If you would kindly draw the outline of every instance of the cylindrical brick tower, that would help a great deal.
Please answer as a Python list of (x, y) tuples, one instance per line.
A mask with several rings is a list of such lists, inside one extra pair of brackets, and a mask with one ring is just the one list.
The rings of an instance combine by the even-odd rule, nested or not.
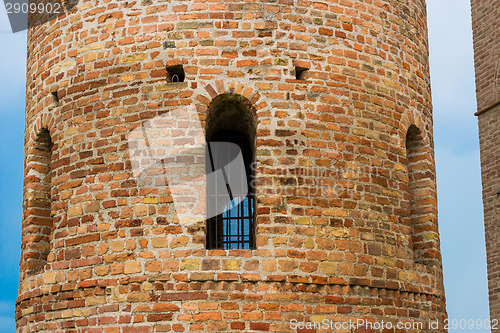
[[(336, 332), (442, 332), (446, 314), (438, 231), (425, 0), (241, 1), (80, 1), (67, 13), (41, 25), (33, 17), (28, 33), (24, 206), (19, 296), (15, 307), (18, 332), (54, 331), (61, 332), (273, 331)], [(244, 161), (252, 164), (246, 217), (240, 249), (221, 244), (216, 221), (202, 209), (187, 218), (178, 203), (184, 201), (175, 191), (139, 175), (152, 175), (135, 165), (133, 133), (148, 134), (146, 123), (184, 109), (195, 110), (204, 139), (213, 140), (241, 135)], [(185, 156), (183, 175), (197, 158)], [(171, 133), (185, 127), (181, 117), (171, 129)], [(164, 148), (176, 143), (163, 134)], [(201, 199), (199, 207), (213, 209)], [(149, 150), (149, 137), (143, 141)]]

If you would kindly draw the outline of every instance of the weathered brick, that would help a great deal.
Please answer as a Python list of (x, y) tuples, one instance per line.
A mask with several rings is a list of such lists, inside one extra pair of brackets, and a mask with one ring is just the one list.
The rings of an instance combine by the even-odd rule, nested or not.
[[(475, 58), (476, 91), (477, 99), (477, 112), (479, 127), (482, 183), (482, 193), (484, 209), (484, 220), (486, 240), (487, 262), (489, 295), (490, 315), (491, 319), (500, 319), (500, 277), (498, 273), (500, 269), (500, 235), (498, 224), (500, 217), (500, 181), (498, 171), (500, 167), (500, 83), (500, 57), (498, 51), (500, 47), (500, 32), (497, 25), (491, 22), (497, 22), (500, 15), (496, 1), (492, 0), (472, 0), (472, 21)], [(425, 235), (427, 240), (431, 241), (435, 238), (433, 232)], [(500, 331), (500, 326), (491, 330), (496, 333)], [(428, 253), (430, 257), (435, 253)]]
[[(136, 2), (82, 1), (59, 19), (31, 27), (28, 37), (26, 132), (26, 155), (20, 288), (15, 312), (19, 331), (159, 332), (264, 331), (289, 331), (290, 318), (312, 323), (335, 317), (363, 318), (375, 322), (388, 319), (425, 321), (430, 317), (444, 321), (445, 310), (437, 218), (431, 106), (424, 1), (408, 1), (256, 2), (191, 1), (173, 4), (144, 0)], [(200, 144), (218, 128), (239, 130), (250, 142), (255, 180), (255, 224), (253, 249), (206, 249), (205, 188), (201, 181), (194, 194), (185, 186), (175, 193), (168, 163), (172, 156), (162, 149), (197, 139), (180, 118), (157, 138), (152, 128), (146, 129), (149, 143), (160, 144), (158, 164), (138, 172), (133, 167), (134, 156), (147, 157), (149, 152), (133, 153), (135, 130), (160, 116), (194, 107), (203, 133)], [(182, 180), (191, 180), (197, 155), (188, 149), (181, 154), (182, 165), (176, 171)], [(182, 218), (183, 203), (197, 202), (197, 217)], [(185, 82), (173, 82), (171, 76), (172, 66), (183, 66)], [(296, 77), (298, 68), (308, 71)]]

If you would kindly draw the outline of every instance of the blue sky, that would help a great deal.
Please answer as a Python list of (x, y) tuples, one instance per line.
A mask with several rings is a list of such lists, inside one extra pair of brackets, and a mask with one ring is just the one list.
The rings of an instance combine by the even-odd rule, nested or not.
[[(477, 120), (474, 114), (476, 108), (471, 24), (469, 0), (427, 0), (430, 44), (431, 75), (433, 95), (435, 147), (437, 170), (439, 219), (448, 315), (450, 319), (489, 319), (487, 288), (486, 257), (484, 238), (484, 223), (482, 207), (479, 146)], [(489, 330), (478, 331), (476, 332), (489, 332)]]
[[(435, 125), (434, 129), (438, 184), (439, 217), (448, 312), (450, 319), (485, 319), (489, 317), (488, 311), (485, 249), (481, 189), (477, 119), (473, 114), (476, 110), (470, 8), (469, 0), (427, 0), (430, 41), (430, 55)], [(0, 90), (0, 153), (1, 159), (0, 188), (0, 281), (0, 330), (7, 333), (14, 332), (14, 303), (17, 295), (18, 269), (20, 252), (23, 161), (26, 36), (25, 32), (10, 34), (5, 10), (1, 5), (0, 16)], [(476, 330), (476, 332), (489, 332), (489, 330)]]

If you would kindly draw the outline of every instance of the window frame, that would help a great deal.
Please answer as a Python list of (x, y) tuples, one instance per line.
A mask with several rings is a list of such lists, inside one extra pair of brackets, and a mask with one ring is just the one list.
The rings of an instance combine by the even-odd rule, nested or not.
[[(239, 131), (222, 129), (215, 131), (207, 141), (207, 157), (206, 166), (210, 160), (210, 170), (215, 172), (212, 157), (212, 153), (210, 144), (213, 142), (228, 142), (236, 144), (240, 147), (245, 165), (246, 177), (246, 183), (248, 191), (247, 195), (237, 206), (230, 208), (229, 213), (233, 212), (234, 208), (238, 208), (238, 216), (234, 217), (228, 216), (224, 217), (228, 210), (214, 217), (207, 218), (206, 223), (207, 228), (206, 241), (206, 249), (221, 249), (225, 250), (240, 249), (255, 249), (256, 201), (254, 183), (255, 176), (252, 166), (254, 159), (254, 148), (247, 136)], [(231, 220), (237, 220), (238, 229), (236, 235), (230, 232), (226, 234), (224, 231), (227, 227), (231, 231)], [(212, 196), (207, 183), (207, 207), (212, 204), (213, 197), (217, 197), (217, 193)], [(232, 201), (233, 199), (229, 185), (230, 181), (227, 175), (223, 172), (225, 185)], [(245, 215), (243, 205), (247, 203), (250, 201), (248, 208), (252, 211)], [(245, 233), (245, 220), (248, 220), (248, 234)], [(231, 240), (234, 236), (238, 239), (235, 241)], [(236, 247), (230, 245), (235, 243)], [(244, 240), (248, 237), (248, 241)]]

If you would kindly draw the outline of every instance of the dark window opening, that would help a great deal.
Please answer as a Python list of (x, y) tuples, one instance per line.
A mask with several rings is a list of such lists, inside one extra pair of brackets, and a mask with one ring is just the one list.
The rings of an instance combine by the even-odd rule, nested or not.
[(57, 91), (55, 92), (51, 92), (52, 98), (53, 101), (55, 106), (58, 106), (59, 102), (58, 94)]
[[(207, 222), (207, 249), (249, 249), (254, 248), (254, 234), (255, 198), (253, 186), (253, 175), (250, 166), (253, 159), (253, 150), (247, 138), (240, 132), (228, 130), (215, 132), (209, 140), (207, 147), (207, 175), (212, 173), (214, 177), (207, 177), (207, 211), (209, 218)], [(244, 165), (238, 165), (235, 161), (241, 161), (241, 157)], [(220, 213), (214, 217), (210, 217), (214, 211)], [(238, 160), (237, 153), (242, 152)]]
[(182, 65), (176, 65), (174, 66), (168, 66), (166, 67), (167, 73), (167, 78), (168, 82), (173, 83), (180, 82), (184, 82), (185, 79), (185, 75), (184, 70)]
[(295, 67), (295, 75), (297, 80), (303, 80), (307, 79), (306, 75), (309, 69), (308, 68), (300, 67)]

